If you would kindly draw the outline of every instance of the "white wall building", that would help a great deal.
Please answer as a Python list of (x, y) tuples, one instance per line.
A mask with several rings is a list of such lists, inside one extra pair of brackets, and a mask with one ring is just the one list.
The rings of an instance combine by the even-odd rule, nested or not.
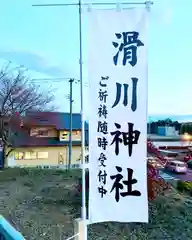
[(158, 127), (158, 135), (163, 136), (177, 136), (179, 135), (179, 131), (176, 130), (175, 127), (169, 126), (161, 126), (163, 127)]

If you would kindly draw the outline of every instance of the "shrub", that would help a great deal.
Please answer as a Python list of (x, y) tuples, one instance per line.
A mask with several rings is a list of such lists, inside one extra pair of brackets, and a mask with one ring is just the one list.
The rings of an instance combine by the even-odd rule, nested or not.
[(180, 192), (184, 192), (189, 194), (192, 195), (192, 182), (186, 182), (179, 180), (177, 184), (177, 188)]

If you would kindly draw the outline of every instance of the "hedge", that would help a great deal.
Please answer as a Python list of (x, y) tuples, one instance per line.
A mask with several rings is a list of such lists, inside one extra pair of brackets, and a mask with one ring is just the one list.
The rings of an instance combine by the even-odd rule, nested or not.
[(192, 182), (186, 182), (179, 180), (177, 184), (177, 188), (180, 192), (184, 192), (192, 196)]

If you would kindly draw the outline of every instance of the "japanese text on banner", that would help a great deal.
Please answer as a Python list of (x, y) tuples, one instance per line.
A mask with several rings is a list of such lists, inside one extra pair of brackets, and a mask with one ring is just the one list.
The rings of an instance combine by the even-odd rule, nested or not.
[[(89, 214), (91, 223), (106, 221), (133, 222), (148, 222), (147, 176), (146, 171), (146, 145), (147, 135), (146, 131), (147, 121), (147, 44), (146, 36), (147, 24), (147, 11), (144, 9), (130, 9), (122, 12), (98, 10), (89, 15), (89, 68), (90, 90), (89, 144), (90, 164)], [(125, 211), (129, 205), (129, 212)], [(118, 214), (114, 214), (115, 210)], [(92, 29), (94, 25), (94, 32)]]

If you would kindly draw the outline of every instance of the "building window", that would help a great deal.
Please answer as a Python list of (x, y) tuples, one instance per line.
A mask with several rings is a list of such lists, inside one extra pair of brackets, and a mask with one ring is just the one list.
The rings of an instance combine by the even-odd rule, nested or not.
[(48, 130), (39, 130), (38, 133), (39, 136), (48, 136)]
[(25, 159), (28, 159), (26, 160), (31, 159), (36, 159), (37, 157), (37, 156), (36, 152), (25, 152)]
[(49, 131), (48, 130), (44, 130), (32, 129), (31, 132), (31, 136), (35, 136), (38, 137), (39, 135), (39, 137), (43, 136), (47, 137), (49, 133)]
[(47, 159), (48, 157), (48, 152), (38, 152), (37, 154), (37, 158), (40, 159)]
[(67, 132), (64, 132), (60, 134), (60, 139), (64, 140), (64, 138), (65, 140), (68, 136)]
[(15, 152), (15, 159), (18, 160), (23, 160), (24, 158), (24, 153), (22, 152)]
[(38, 133), (37, 129), (31, 129), (30, 132), (30, 136), (36, 136)]

